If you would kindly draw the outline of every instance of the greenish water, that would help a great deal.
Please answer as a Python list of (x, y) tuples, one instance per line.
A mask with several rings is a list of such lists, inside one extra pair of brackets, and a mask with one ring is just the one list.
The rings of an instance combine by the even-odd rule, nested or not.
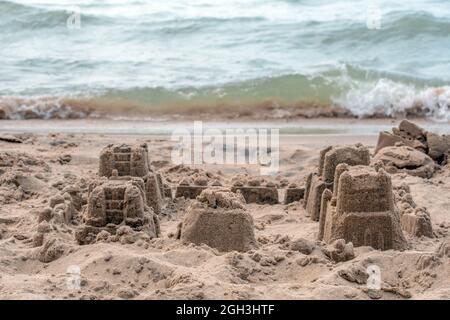
[(444, 0), (412, 1), (300, 0), (182, 0), (174, 1), (112, 0), (100, 1), (0, 0), (0, 57), (2, 64), (0, 75), (0, 106), (7, 108), (11, 119), (23, 118), (30, 109), (40, 118), (63, 118), (73, 116), (69, 108), (84, 106), (95, 109), (100, 106), (110, 112), (159, 109), (175, 111), (194, 106), (217, 108), (225, 105), (238, 106), (244, 105), (257, 112), (262, 103), (269, 103), (276, 107), (287, 107), (299, 104), (317, 103), (345, 108), (355, 115), (363, 117), (377, 114), (389, 116), (406, 112), (424, 114), (433, 119), (450, 121), (450, 55), (450, 3)]

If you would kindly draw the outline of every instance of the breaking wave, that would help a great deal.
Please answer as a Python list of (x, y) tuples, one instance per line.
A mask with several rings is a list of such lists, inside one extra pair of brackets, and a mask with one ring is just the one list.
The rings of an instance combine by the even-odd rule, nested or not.
[[(82, 1), (75, 8), (72, 1), (0, 0), (0, 119), (50, 119), (59, 118), (159, 116), (205, 114), (219, 115), (228, 112), (235, 116), (274, 117), (312, 116), (393, 117), (405, 115), (427, 117), (440, 121), (449, 121), (450, 71), (448, 52), (450, 45), (450, 8), (447, 1), (433, 1), (433, 6), (422, 1), (378, 0), (380, 30), (369, 30), (367, 23), (368, 8), (366, 2), (353, 0), (322, 1), (236, 0), (201, 0), (153, 1), (129, 0)], [(67, 27), (68, 18), (76, 12), (80, 15), (80, 28), (73, 30)]]
[[(59, 119), (97, 117), (113, 117), (130, 118), (145, 116), (152, 117), (209, 114), (218, 116), (230, 113), (235, 116), (289, 118), (293, 116), (336, 116), (335, 110), (344, 110), (337, 115), (363, 118), (372, 117), (426, 117), (439, 121), (450, 121), (450, 86), (439, 86), (427, 87), (419, 84), (403, 83), (385, 78), (361, 81), (340, 76), (334, 79), (330, 77), (320, 76), (289, 75), (266, 79), (259, 79), (216, 87), (168, 89), (162, 88), (133, 88), (126, 90), (106, 89), (97, 94), (77, 94), (62, 96), (50, 96), (33, 98), (18, 96), (0, 96), (0, 119)], [(272, 111), (269, 115), (265, 112)]]

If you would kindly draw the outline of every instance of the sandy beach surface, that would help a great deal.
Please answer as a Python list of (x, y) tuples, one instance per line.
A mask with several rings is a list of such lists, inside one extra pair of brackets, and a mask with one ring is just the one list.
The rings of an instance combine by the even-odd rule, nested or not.
[[(193, 126), (192, 122), (169, 122), (90, 120), (40, 120), (14, 121), (0, 121), (0, 138), (10, 138), (0, 140), (0, 299), (450, 299), (450, 270), (448, 254), (442, 256), (442, 249), (450, 239), (450, 165), (442, 165), (429, 180), (401, 173), (391, 175), (394, 187), (406, 183), (417, 206), (426, 208), (432, 219), (433, 238), (407, 236), (408, 248), (402, 251), (392, 250), (381, 251), (366, 247), (354, 247), (354, 259), (337, 263), (324, 254), (324, 244), (317, 241), (319, 223), (312, 220), (307, 216), (301, 200), (288, 204), (246, 204), (246, 208), (253, 218), (257, 248), (244, 252), (221, 252), (205, 245), (184, 244), (176, 238), (177, 228), (192, 200), (181, 198), (165, 199), (165, 206), (160, 216), (161, 237), (149, 239), (136, 234), (134, 240), (124, 237), (115, 241), (100, 241), (87, 245), (78, 245), (74, 237), (83, 209), (79, 209), (70, 223), (38, 222), (43, 209), (49, 206), (52, 198), (73, 185), (82, 186), (82, 199), (87, 197), (87, 185), (97, 178), (100, 151), (110, 143), (147, 143), (151, 162), (173, 190), (183, 178), (201, 175), (227, 186), (238, 176), (259, 177), (259, 167), (252, 165), (217, 165), (177, 166), (171, 162), (171, 151), (176, 143), (169, 138), (174, 128)], [(389, 130), (399, 121), (385, 120), (324, 119), (316, 120), (245, 123), (237, 122), (204, 123), (204, 128), (280, 128), (280, 168), (277, 174), (261, 178), (279, 186), (281, 200), (287, 184), (295, 183), (302, 187), (308, 174), (317, 170), (320, 149), (330, 145), (362, 143), (374, 151), (379, 131)], [(380, 267), (383, 288), (375, 293), (367, 288), (366, 280), (359, 279), (371, 263)], [(423, 121), (416, 122), (428, 130), (442, 134), (450, 134), (449, 124)], [(80, 286), (74, 289), (67, 285), (73, 265), (80, 270)], [(309, 250), (296, 249), (295, 243), (303, 243)], [(38, 234), (44, 234), (44, 239), (38, 239)]]

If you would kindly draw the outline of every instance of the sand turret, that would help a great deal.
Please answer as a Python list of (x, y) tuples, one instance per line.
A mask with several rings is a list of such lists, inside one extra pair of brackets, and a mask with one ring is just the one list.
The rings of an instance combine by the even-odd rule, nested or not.
[(322, 194), (326, 188), (332, 190), (333, 186), (335, 170), (338, 165), (342, 163), (345, 163), (349, 165), (369, 165), (370, 161), (370, 154), (367, 148), (360, 144), (357, 144), (353, 146), (347, 146), (327, 147), (320, 152), (319, 167), (318, 172), (309, 176), (306, 183), (305, 200), (305, 209), (312, 220), (317, 221), (319, 220), (320, 208)]
[(394, 198), (390, 176), (382, 168), (377, 171), (373, 168), (365, 166), (350, 166), (346, 164), (339, 164), (336, 169), (334, 181), (333, 192), (329, 189), (325, 190), (322, 197), (318, 239), (330, 243), (338, 239), (343, 239), (347, 242), (352, 242), (354, 246), (371, 246), (379, 250), (396, 249), (405, 249), (407, 243), (401, 229), (399, 212), (394, 204)]
[(162, 177), (152, 169), (149, 163), (148, 150), (147, 144), (133, 145), (121, 144), (109, 145), (102, 150), (100, 155), (99, 172), (99, 176), (110, 177), (114, 175), (123, 179), (127, 179), (131, 177), (139, 177), (143, 179), (144, 183), (144, 188), (148, 205), (153, 208), (154, 212), (158, 215), (161, 211), (162, 207), (163, 192)]

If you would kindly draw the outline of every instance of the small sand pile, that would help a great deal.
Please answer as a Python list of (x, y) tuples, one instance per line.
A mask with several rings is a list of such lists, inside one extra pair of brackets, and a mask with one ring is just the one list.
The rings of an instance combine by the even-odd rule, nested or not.
[(41, 195), (48, 188), (47, 185), (46, 176), (50, 171), (50, 167), (41, 159), (30, 154), (13, 152), (0, 152), (0, 203), (9, 203), (17, 201), (21, 201)]
[(450, 136), (444, 135), (440, 135), (427, 131), (413, 123), (407, 120), (400, 121), (399, 128), (392, 128), (392, 133), (388, 132), (380, 132), (376, 149), (375, 150), (375, 154), (387, 147), (401, 146), (402, 145), (410, 147), (428, 155), (428, 156), (439, 164), (446, 162), (450, 151)]
[(176, 165), (163, 170), (164, 174), (169, 182), (174, 183), (180, 183), (183, 179), (188, 179), (189, 183), (192, 184), (202, 183), (201, 185), (205, 185), (205, 184), (200, 181), (206, 181), (206, 185), (209, 184), (211, 183), (211, 181), (217, 180), (222, 182), (223, 177), (219, 174), (216, 174), (210, 171), (199, 168), (192, 168), (188, 166), (180, 164), (182, 165)]
[(179, 238), (186, 243), (191, 242), (197, 244), (203, 243), (208, 245), (221, 251), (246, 251), (256, 247), (256, 242), (253, 229), (253, 220), (250, 214), (245, 211), (245, 201), (239, 193), (234, 193), (226, 189), (206, 189), (200, 195), (191, 205), (188, 209), (180, 229)]
[(385, 147), (376, 154), (374, 158), (374, 162), (380, 161), (384, 164), (386, 171), (392, 174), (402, 172), (423, 178), (431, 178), (436, 170), (436, 165), (430, 157), (424, 153), (408, 146), (395, 146), (393, 147)]
[(42, 248), (38, 250), (37, 256), (38, 254), (38, 260), (42, 262), (47, 263), (51, 262), (59, 258), (64, 254), (67, 249), (67, 246), (58, 239), (56, 238), (50, 238), (43, 244)]
[(322, 247), (322, 252), (329, 258), (335, 262), (344, 262), (350, 260), (351, 260), (356, 257), (355, 256), (354, 250), (352, 242), (346, 243), (345, 239), (337, 239), (329, 245), (328, 245), (323, 248)]
[(308, 255), (312, 253), (315, 247), (315, 244), (312, 242), (306, 239), (302, 238), (298, 238), (290, 243), (290, 248), (291, 250), (300, 252), (306, 255)]

